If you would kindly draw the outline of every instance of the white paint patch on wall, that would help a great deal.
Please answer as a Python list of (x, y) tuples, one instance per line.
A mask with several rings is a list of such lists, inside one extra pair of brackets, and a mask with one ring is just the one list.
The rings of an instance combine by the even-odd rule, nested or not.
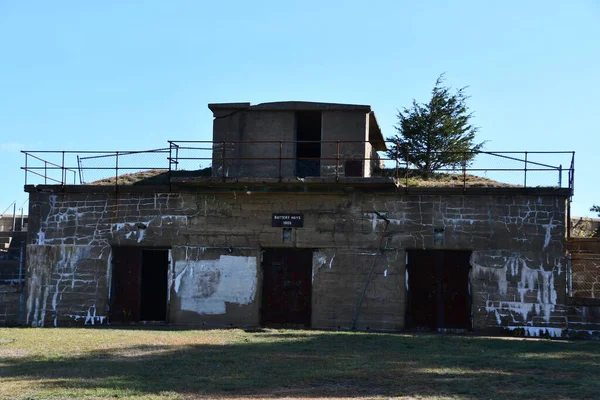
[[(488, 279), (497, 283), (499, 293), (507, 301), (486, 301), (485, 309), (489, 313), (494, 313), (498, 325), (502, 325), (502, 316), (512, 317), (513, 323), (517, 322), (515, 316), (521, 316), (521, 323), (533, 323), (528, 315), (535, 313), (542, 316), (545, 322), (549, 323), (557, 301), (557, 294), (554, 281), (554, 270), (545, 270), (542, 264), (537, 268), (532, 268), (527, 265), (530, 261), (517, 254), (489, 258), (488, 262), (493, 263), (493, 258), (499, 258), (503, 261), (500, 268), (494, 265), (486, 266), (484, 258), (477, 252), (473, 252), (471, 259), (471, 264), (473, 268), (473, 277), (480, 279)], [(515, 281), (519, 299), (507, 295), (508, 283)], [(528, 294), (536, 293), (534, 299)]]
[[(103, 298), (99, 293), (99, 279), (110, 275), (110, 248), (95, 248), (87, 246), (60, 245), (54, 246), (42, 246), (30, 244), (28, 248), (28, 272), (30, 276), (28, 284), (26, 307), (26, 324), (35, 327), (42, 327), (46, 325), (46, 313), (51, 314), (51, 324), (57, 327), (61, 316), (66, 316), (76, 319), (84, 319), (85, 324), (105, 323), (106, 316), (98, 314), (96, 301)], [(108, 272), (84, 266), (86, 262), (104, 260)], [(81, 299), (81, 304), (75, 304), (71, 301), (66, 305), (62, 304), (65, 296), (69, 296), (72, 300), (75, 295)], [(92, 301), (94, 306), (89, 307)]]
[(257, 262), (256, 257), (233, 256), (223, 255), (217, 260), (188, 260), (176, 261), (175, 266), (176, 274), (174, 289), (180, 301), (180, 309), (206, 315), (226, 314), (226, 303), (232, 303), (242, 305), (250, 304), (255, 298), (257, 283)]
[[(312, 261), (312, 283), (314, 283), (315, 277), (321, 267), (327, 265), (327, 253), (320, 251), (314, 251)], [(334, 254), (331, 259), (329, 263), (329, 268), (331, 268), (335, 254)]]
[(563, 333), (563, 329), (558, 328), (542, 327), (520, 326), (506, 326), (505, 329), (512, 331), (519, 330), (523, 330), (526, 336), (535, 337), (545, 336), (546, 335), (550, 337), (561, 337)]
[(543, 250), (546, 250), (550, 242), (552, 236), (551, 231), (554, 228), (558, 226), (554, 224), (553, 223), (553, 216), (552, 218), (551, 216), (549, 224), (544, 224), (540, 225), (545, 229), (545, 237), (544, 241)]

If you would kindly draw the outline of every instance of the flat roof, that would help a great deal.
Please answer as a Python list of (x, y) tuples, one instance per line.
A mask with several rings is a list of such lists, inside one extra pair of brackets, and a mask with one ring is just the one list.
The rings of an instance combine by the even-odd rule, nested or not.
[(222, 103), (214, 103), (208, 104), (208, 108), (212, 111), (223, 109), (245, 109), (249, 111), (257, 110), (258, 111), (262, 110), (269, 111), (314, 111), (333, 110), (344, 111), (359, 111), (370, 112), (372, 108), (368, 105), (348, 104), (319, 102), (297, 101), (281, 101), (277, 102), (269, 102), (253, 105), (248, 102)]

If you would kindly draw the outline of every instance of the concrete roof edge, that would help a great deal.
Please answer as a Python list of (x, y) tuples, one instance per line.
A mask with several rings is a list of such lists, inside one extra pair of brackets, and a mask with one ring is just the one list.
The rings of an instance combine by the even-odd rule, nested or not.
[(251, 178), (242, 179), (236, 178), (228, 178), (225, 182), (213, 177), (205, 177), (201, 178), (184, 178), (174, 179), (174, 186), (164, 185), (122, 185), (117, 188), (111, 185), (25, 185), (25, 192), (68, 193), (104, 193), (117, 191), (123, 193), (189, 192), (203, 188), (229, 187), (237, 190), (241, 186), (255, 186), (279, 188), (287, 188), (291, 191), (309, 187), (319, 190), (319, 188), (329, 190), (335, 187), (340, 188), (362, 188), (363, 190), (377, 192), (379, 187), (382, 192), (392, 191), (400, 195), (489, 195), (493, 196), (504, 195), (524, 195), (570, 197), (571, 193), (569, 188), (538, 187), (526, 188), (487, 187), (412, 187), (406, 188), (395, 184), (393, 178), (340, 178), (340, 182), (334, 184), (323, 178), (307, 178), (307, 182), (298, 182), (296, 178), (286, 178), (281, 182), (275, 182), (276, 178), (271, 179)]
[(239, 102), (235, 103), (210, 103), (208, 104), (208, 108), (212, 111), (220, 109), (243, 109), (248, 108), (252, 105), (251, 104), (250, 102)]
[(339, 103), (318, 102), (304, 101), (278, 101), (276, 102), (266, 102), (250, 106), (248, 110), (254, 110), (258, 111), (262, 110), (269, 111), (267, 110), (278, 111), (309, 111), (313, 110), (318, 111), (342, 111), (346, 110), (351, 111), (358, 111), (371, 112), (371, 105)]

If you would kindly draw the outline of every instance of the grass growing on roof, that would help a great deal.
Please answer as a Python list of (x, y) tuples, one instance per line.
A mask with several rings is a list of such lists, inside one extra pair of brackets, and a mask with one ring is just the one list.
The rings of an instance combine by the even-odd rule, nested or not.
[[(408, 170), (408, 187), (461, 187), (465, 185), (468, 187), (522, 187), (519, 185), (509, 184), (500, 182), (487, 178), (468, 174), (464, 176), (459, 173), (438, 172), (433, 174), (426, 179), (423, 174), (415, 170)], [(89, 183), (91, 185), (114, 185), (117, 178), (119, 185), (169, 185), (169, 171), (161, 169), (154, 169), (130, 173), (121, 174), (117, 177), (110, 177), (94, 181)], [(203, 169), (194, 171), (176, 170), (171, 171), (171, 177), (208, 177), (212, 176), (212, 171), (211, 166)], [(395, 169), (384, 169), (375, 171), (373, 177), (396, 177), (396, 173)], [(406, 185), (406, 171), (402, 169), (398, 171), (399, 179), (400, 186)]]
[(280, 397), (292, 398), (393, 397), (409, 399), (490, 399), (595, 398), (600, 392), (600, 343), (456, 336), (274, 330), (266, 330), (253, 333), (237, 330), (96, 329), (15, 329), (0, 329), (0, 398), (23, 399), (71, 398), (108, 399), (190, 399), (201, 398)]

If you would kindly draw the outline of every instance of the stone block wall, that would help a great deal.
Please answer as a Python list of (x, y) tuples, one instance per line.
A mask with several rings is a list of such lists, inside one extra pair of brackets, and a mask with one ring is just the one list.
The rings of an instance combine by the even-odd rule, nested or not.
[[(337, 169), (340, 176), (344, 176), (346, 161), (352, 161), (354, 160), (363, 162), (363, 171), (367, 168), (365, 159), (369, 153), (365, 153), (366, 147), (365, 141), (368, 139), (368, 114), (364, 112), (350, 111), (324, 111), (322, 121), (322, 139), (321, 154), (324, 159), (321, 164), (321, 176), (335, 176)], [(340, 146), (340, 160), (338, 169), (337, 152), (337, 143), (328, 143), (328, 141), (341, 141)]]
[[(255, 111), (251, 112), (239, 111), (231, 115), (232, 111), (221, 118), (215, 119), (213, 126), (213, 175), (231, 177), (280, 177), (279, 157), (283, 158), (281, 165), (281, 176), (294, 176), (295, 168), (295, 162), (289, 159), (295, 157), (295, 145), (291, 142), (295, 141), (295, 115), (293, 111)], [(280, 149), (279, 141), (284, 142)]]
[[(30, 192), (30, 236), (28, 248), (26, 315), (28, 324), (37, 326), (106, 323), (110, 301), (111, 249), (115, 246), (170, 247), (174, 265), (171, 280), (169, 319), (171, 323), (254, 325), (260, 324), (260, 311), (262, 274), (260, 266), (261, 250), (267, 248), (292, 247), (313, 249), (312, 282), (312, 328), (346, 329), (351, 326), (361, 294), (368, 287), (357, 320), (358, 329), (399, 330), (404, 328), (406, 311), (406, 270), (405, 257), (407, 249), (472, 250), (471, 292), (474, 329), (480, 331), (511, 331), (531, 335), (564, 336), (565, 322), (565, 222), (566, 198), (558, 195), (528, 195), (509, 189), (501, 194), (464, 194), (460, 192), (433, 194), (368, 192), (308, 193), (260, 193), (249, 190), (213, 191), (209, 188), (173, 193), (104, 193), (91, 189), (85, 193)], [(283, 243), (281, 228), (271, 227), (271, 215), (278, 212), (303, 213), (304, 228), (295, 228), (291, 243)], [(194, 286), (202, 292), (202, 302), (194, 298)], [(434, 240), (434, 229), (442, 232), (441, 238)], [(375, 258), (380, 242), (383, 247)]]
[(20, 321), (20, 309), (21, 291), (16, 285), (6, 284), (0, 284), (0, 326), (12, 326), (17, 325)]
[[(213, 140), (212, 163), (214, 176), (239, 177), (291, 177), (296, 175), (296, 144), (296, 124), (294, 111), (260, 111), (220, 110), (213, 124)], [(321, 167), (321, 176), (334, 176), (337, 169), (342, 177), (345, 172), (345, 159), (355, 160), (363, 163), (362, 171), (364, 176), (370, 176), (371, 168), (370, 162), (364, 159), (371, 157), (371, 145), (365, 142), (368, 138), (368, 127), (369, 114), (364, 111), (322, 111), (322, 124)], [(336, 143), (327, 143), (327, 141), (341, 141), (339, 167), (336, 159), (338, 149)], [(279, 156), (283, 159), (280, 168)], [(252, 143), (260, 140), (263, 143)]]

